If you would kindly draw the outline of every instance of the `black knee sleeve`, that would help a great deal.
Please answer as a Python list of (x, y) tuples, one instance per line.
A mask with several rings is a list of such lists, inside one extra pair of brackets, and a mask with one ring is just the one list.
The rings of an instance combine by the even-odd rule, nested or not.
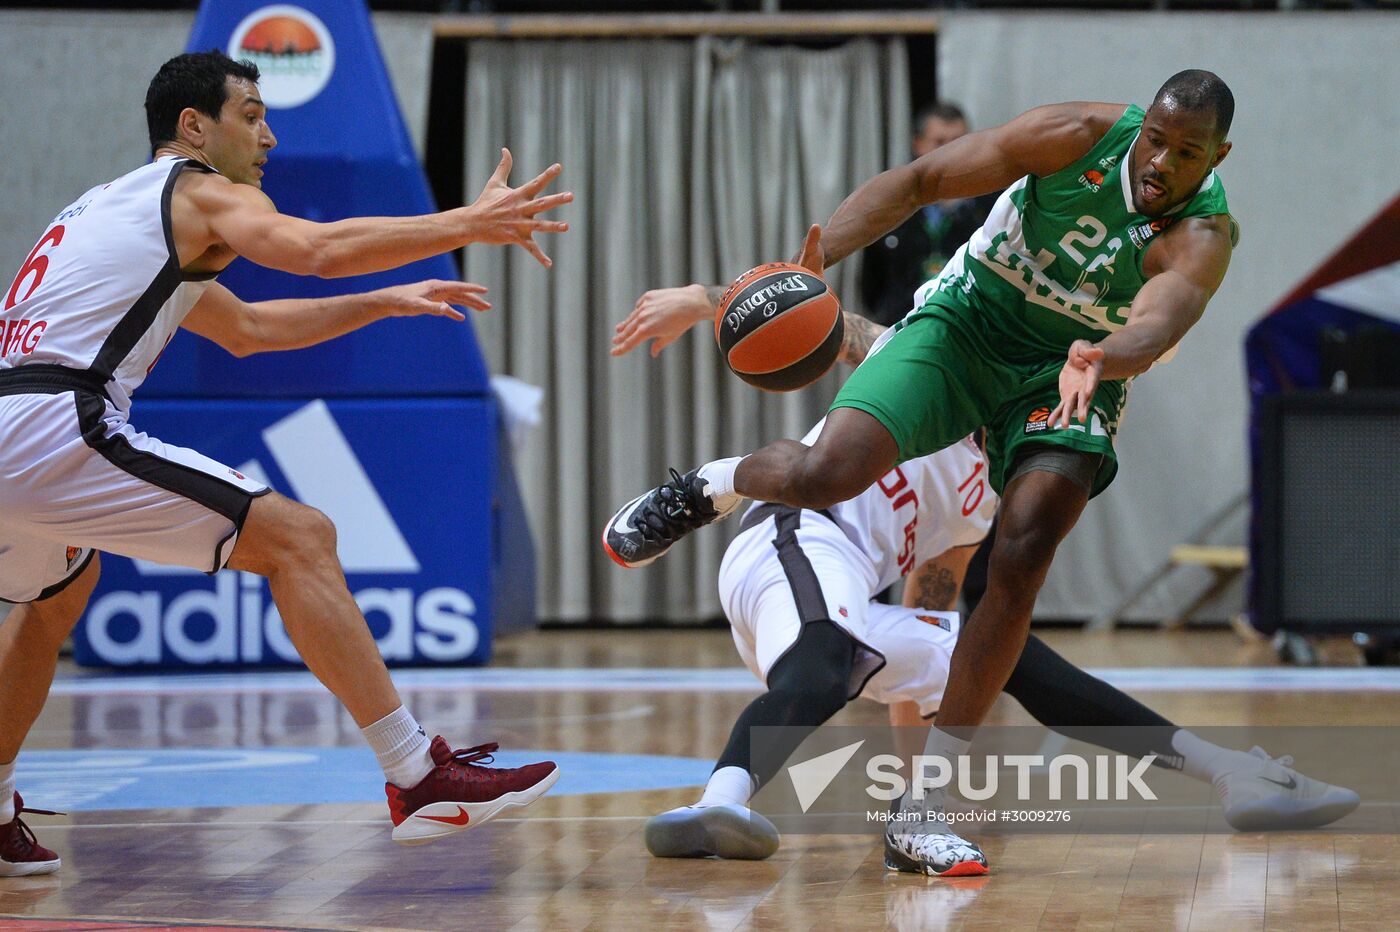
[[(768, 679), (769, 691), (756, 699), (740, 714), (716, 767), (739, 766), (753, 774), (761, 785), (771, 779), (810, 731), (827, 721), (846, 704), (856, 647), (854, 640), (834, 623), (824, 620), (805, 623), (796, 644), (771, 668)], [(787, 726), (787, 730), (759, 748), (751, 747), (750, 730), (757, 726)]]

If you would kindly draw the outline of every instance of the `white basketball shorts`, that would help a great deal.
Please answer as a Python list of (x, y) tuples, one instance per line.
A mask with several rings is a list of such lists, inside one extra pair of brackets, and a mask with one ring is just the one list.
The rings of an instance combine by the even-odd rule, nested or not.
[(25, 385), (26, 393), (5, 394), (6, 384), (0, 380), (0, 422), (5, 440), (0, 446), (0, 601), (25, 602), (51, 597), (81, 573), (96, 550), (214, 573), (228, 561), (252, 500), (270, 491), (266, 486), (192, 450), (169, 445), (136, 430), (110, 401), (93, 392), (56, 389), (49, 394)]
[(739, 534), (726, 551), (719, 572), (719, 593), (739, 653), (747, 668), (765, 684), (772, 667), (795, 645), (805, 623), (826, 619), (839, 626), (858, 643), (847, 699), (862, 695), (886, 704), (913, 699), (926, 717), (936, 711), (946, 685), (949, 661), (958, 632), (958, 614), (909, 609), (875, 603), (873, 588), (878, 582), (869, 560), (831, 520), (817, 512), (773, 506), (763, 518)]

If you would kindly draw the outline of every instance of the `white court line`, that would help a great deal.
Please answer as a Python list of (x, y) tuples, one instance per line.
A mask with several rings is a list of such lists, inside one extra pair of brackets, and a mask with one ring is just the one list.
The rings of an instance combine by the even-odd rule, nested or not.
[[(365, 820), (336, 819), (332, 820), (298, 820), (287, 820), (174, 822), (152, 821), (142, 822), (46, 824), (42, 826), (43, 831), (60, 830), (132, 828), (210, 828), (321, 827), (333, 825), (358, 825), (391, 828), (393, 823), (387, 819)], [(642, 821), (651, 817), (646, 815), (628, 816), (599, 816), (519, 817), (497, 818), (481, 824), (544, 822), (568, 823), (575, 822)]]
[[(727, 692), (753, 694), (761, 690), (757, 680), (745, 669), (650, 668), (560, 669), (544, 668), (400, 669), (393, 676), (400, 689), (518, 692), (596, 691), (603, 692)], [(1173, 690), (1245, 692), (1262, 691), (1367, 691), (1400, 692), (1400, 668), (1278, 668), (1147, 667), (1143, 668), (1095, 668), (1087, 671), (1119, 688), (1138, 691)], [(318, 692), (324, 689), (307, 671), (251, 671), (242, 673), (141, 675), (105, 674), (65, 676), (55, 681), (51, 695), (78, 695), (279, 692)]]
[[(387, 819), (359, 820), (344, 819), (314, 820), (284, 820), (176, 822), (153, 821), (137, 822), (44, 824), (43, 831), (90, 829), (169, 828), (268, 828), (322, 827), (334, 825), (354, 825), (389, 828), (392, 823)], [(509, 817), (492, 819), (488, 824), (550, 822), (555, 823), (614, 822), (643, 821), (651, 817), (644, 815), (593, 815), (589, 816), (567, 816)], [(1118, 807), (1084, 813), (1083, 817), (1134, 813), (1183, 812), (1222, 812), (1218, 804), (1186, 805)], [(1400, 802), (1377, 802), (1361, 802), (1359, 809), (1400, 809)], [(812, 818), (859, 817), (862, 812), (815, 813)], [(961, 820), (975, 825), (978, 820)], [(1392, 834), (1387, 831), (1374, 834)]]

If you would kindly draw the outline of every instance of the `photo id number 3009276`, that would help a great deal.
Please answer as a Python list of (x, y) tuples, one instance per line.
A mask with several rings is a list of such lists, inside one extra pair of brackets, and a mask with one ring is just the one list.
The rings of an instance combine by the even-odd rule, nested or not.
[(1069, 810), (1036, 809), (1028, 810), (999, 810), (999, 821), (1008, 822), (1042, 822), (1047, 823), (1062, 822), (1067, 823), (1071, 821), (1072, 815)]

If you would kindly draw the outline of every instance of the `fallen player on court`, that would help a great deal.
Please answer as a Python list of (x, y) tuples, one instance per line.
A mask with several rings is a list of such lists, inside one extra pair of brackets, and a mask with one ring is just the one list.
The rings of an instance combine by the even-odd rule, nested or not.
[(280, 214), (259, 186), (274, 140), (259, 93), (257, 67), (209, 52), (176, 56), (162, 66), (147, 89), (146, 108), (153, 161), (86, 193), (55, 217), (17, 274), (5, 300), (6, 338), (0, 349), (0, 420), (7, 428), (0, 450), (0, 599), (17, 604), (0, 626), (0, 877), (50, 873), (62, 863), (19, 818), (25, 807), (15, 785), (15, 759), (50, 690), (59, 652), (98, 582), (98, 550), (212, 573), (226, 567), (266, 577), (288, 634), (307, 666), (351, 713), (384, 770), (394, 841), (413, 845), (460, 831), (539, 798), (559, 779), (552, 761), (512, 769), (488, 768), (495, 743), (455, 751), (440, 737), (430, 739), (399, 697), (337, 559), (335, 528), (326, 516), (192, 450), (171, 446), (138, 431), (130, 420), (131, 398), (179, 326), (209, 339), (237, 356), (311, 346), (388, 317), (426, 315), (465, 320), (452, 304), (485, 310), (484, 287), (464, 282), (428, 281), (342, 297), (245, 303), (213, 279), (239, 255), (270, 269), (329, 278), (383, 271), (476, 243), (518, 245), (548, 267), (534, 234), (566, 231), (567, 224), (537, 216), (572, 201), (571, 193), (542, 194), (561, 171), (557, 164), (516, 189), (506, 185), (512, 161), (507, 151), (477, 200), (467, 207), (424, 216), (362, 218), (320, 224)]
[[(926, 755), (957, 761), (1013, 671), (1028, 637), (1032, 609), (1059, 546), (1091, 500), (1112, 482), (1118, 467), (1115, 439), (1131, 381), (1176, 349), (1223, 282), (1232, 254), (1235, 228), (1217, 168), (1228, 155), (1235, 99), (1223, 80), (1208, 71), (1188, 70), (1169, 77), (1146, 110), (1122, 103), (1072, 102), (1035, 108), (998, 127), (965, 135), (909, 163), (877, 175), (849, 194), (824, 227), (811, 226), (797, 263), (817, 274), (893, 229), (926, 204), (1001, 191), (988, 220), (920, 292), (913, 311), (887, 332), (839, 391), (812, 446), (781, 439), (749, 454), (710, 461), (624, 503), (604, 524), (603, 545), (616, 561), (633, 568), (659, 559), (680, 538), (735, 511), (745, 498), (818, 511), (858, 496), (897, 465), (951, 446), (979, 427), (986, 427), (990, 484), (1003, 500), (984, 593), (955, 649), (937, 726), (930, 731)], [(953, 834), (939, 814), (946, 794), (937, 790), (919, 802), (925, 835)]]
[[(890, 705), (892, 724), (912, 724), (936, 714), (947, 681), (951, 656), (961, 628), (955, 605), (967, 565), (990, 526), (999, 500), (987, 484), (987, 461), (971, 437), (951, 447), (902, 463), (855, 498), (820, 511), (759, 502), (749, 508), (719, 567), (719, 592), (739, 655), (768, 690), (741, 713), (699, 802), (652, 817), (644, 830), (648, 849), (658, 857), (765, 858), (777, 849), (780, 837), (770, 822), (747, 806), (752, 795), (774, 777), (810, 730), (827, 721), (858, 695)], [(1104, 728), (1113, 727), (1114, 750), (1139, 758), (1156, 753), (1158, 760), (1216, 788), (1228, 824), (1242, 831), (1301, 829), (1323, 826), (1352, 812), (1360, 802), (1355, 792), (1306, 777), (1255, 747), (1249, 754), (1215, 746), (1075, 666), (1031, 635), (1004, 689), (1042, 725), (1092, 743), (1105, 740)], [(692, 326), (712, 323), (719, 290), (695, 286), (647, 292), (617, 329), (613, 352), (620, 356), (650, 339), (654, 355)], [(885, 838), (885, 865), (891, 870), (952, 876), (987, 872), (980, 848), (957, 835), (897, 832), (892, 825)], [(857, 366), (882, 327), (847, 312), (841, 360)], [(779, 745), (753, 748), (750, 728), (788, 726)], [(875, 596), (904, 577), (903, 606), (882, 605)], [(821, 431), (820, 423), (801, 442), (811, 444)]]

